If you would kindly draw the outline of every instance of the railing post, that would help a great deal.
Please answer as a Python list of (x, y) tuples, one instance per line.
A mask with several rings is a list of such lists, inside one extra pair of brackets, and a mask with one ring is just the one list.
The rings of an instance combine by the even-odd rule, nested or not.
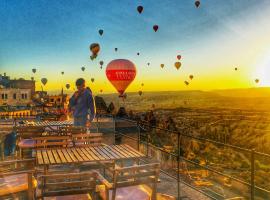
[(177, 153), (178, 151), (177, 156), (177, 186), (178, 200), (180, 200), (180, 134), (178, 131), (177, 136), (177, 143), (178, 141), (177, 146)]
[(147, 129), (147, 147), (146, 145), (147, 151), (147, 158), (149, 155), (149, 142), (150, 136), (149, 135), (149, 131)]
[(250, 187), (251, 193), (251, 200), (252, 200), (256, 199), (254, 198), (255, 196), (255, 179), (254, 181), (255, 173), (255, 164), (254, 153), (254, 149), (252, 149), (251, 152), (251, 189)]
[(116, 123), (115, 116), (112, 117), (113, 121), (113, 139), (114, 139), (113, 143), (116, 144), (116, 137), (115, 139), (116, 135), (116, 127), (115, 129)]
[(137, 122), (138, 136), (137, 135), (138, 147), (138, 151), (140, 151), (140, 129), (139, 122)]

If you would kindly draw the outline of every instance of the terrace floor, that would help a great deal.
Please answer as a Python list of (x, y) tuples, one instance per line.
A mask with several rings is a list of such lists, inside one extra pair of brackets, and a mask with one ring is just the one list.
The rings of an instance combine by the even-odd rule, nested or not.
[[(180, 192), (178, 192), (177, 184), (177, 180), (176, 179), (169, 176), (162, 172), (160, 174), (160, 183), (158, 183), (158, 192), (161, 193), (176, 197), (178, 196), (178, 193), (180, 193), (180, 199), (187, 200), (207, 200), (211, 198), (209, 198), (201, 193), (186, 185), (181, 183), (180, 186)], [(114, 134), (115, 129), (114, 125), (110, 124), (112, 122), (105, 120), (104, 120), (102, 125), (102, 121), (101, 119), (101, 123), (97, 124), (95, 121), (92, 125), (92, 130), (90, 131), (94, 132), (98, 131), (102, 133), (104, 133), (104, 143), (111, 145), (111, 144), (115, 144), (115, 132)], [(134, 148), (138, 147), (137, 146), (136, 142), (128, 138), (123, 137), (121, 141), (121, 144), (128, 144)], [(131, 137), (137, 137), (135, 136), (131, 134)]]

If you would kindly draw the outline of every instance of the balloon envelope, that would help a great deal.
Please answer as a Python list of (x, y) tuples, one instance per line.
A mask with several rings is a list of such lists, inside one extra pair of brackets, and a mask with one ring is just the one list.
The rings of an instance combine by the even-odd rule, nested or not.
[(61, 74), (63, 75), (64, 73), (62, 70)]
[(85, 71), (85, 67), (81, 67), (81, 70), (84, 71)]
[(100, 36), (101, 35), (103, 35), (103, 30), (101, 28), (99, 31)]
[(103, 61), (100, 61), (100, 62), (101, 67), (104, 63)]
[(181, 59), (181, 55), (177, 55), (177, 59), (180, 60)]
[(93, 83), (94, 82), (94, 78), (91, 78), (91, 82)]
[(142, 94), (142, 91), (138, 91), (138, 93), (141, 97)]
[(33, 73), (36, 73), (36, 69), (34, 67), (32, 70)]
[(188, 81), (184, 81), (185, 84), (188, 85), (189, 85), (189, 82)]
[(255, 79), (255, 82), (258, 83), (259, 83), (259, 79)]
[(41, 81), (44, 86), (45, 86), (48, 81), (47, 78), (42, 78)]
[(107, 66), (106, 71), (106, 75), (108, 79), (111, 83), (116, 89), (120, 95), (123, 95), (125, 91), (132, 81), (135, 79), (136, 75), (136, 68), (134, 64), (130, 61), (125, 59), (115, 59), (117, 60), (112, 60)]
[(164, 64), (159, 65), (161, 66), (162, 69), (164, 66)]
[(70, 88), (70, 84), (66, 84), (66, 88), (69, 89)]
[(158, 29), (159, 28), (158, 25), (154, 25), (153, 28), (154, 31), (156, 32)]
[(200, 5), (200, 1), (198, 0), (196, 1), (195, 2), (195, 6), (198, 8)]
[(188, 77), (192, 80), (194, 76), (192, 75), (191, 75)]
[(138, 6), (137, 9), (137, 11), (141, 14), (143, 10), (143, 6)]
[(181, 67), (181, 62), (175, 62), (175, 66), (177, 70)]
[(115, 51), (119, 50), (117, 49), (119, 48), (115, 48)]
[(92, 53), (91, 57), (90, 55), (91, 60), (95, 59), (97, 56), (100, 50), (100, 45), (97, 43), (92, 43), (89, 48)]

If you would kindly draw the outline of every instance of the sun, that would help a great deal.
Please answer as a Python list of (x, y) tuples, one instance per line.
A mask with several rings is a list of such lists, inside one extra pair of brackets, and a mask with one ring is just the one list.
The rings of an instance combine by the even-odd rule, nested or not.
[(255, 79), (259, 79), (259, 83), (258, 84), (259, 86), (268, 87), (270, 86), (270, 49), (265, 55), (261, 57), (259, 62), (257, 63), (255, 72), (253, 76), (254, 81), (255, 83)]

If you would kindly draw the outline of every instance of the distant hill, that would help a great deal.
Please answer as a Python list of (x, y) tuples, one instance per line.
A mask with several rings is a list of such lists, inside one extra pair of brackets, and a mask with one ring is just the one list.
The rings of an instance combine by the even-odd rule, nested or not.
[(266, 97), (270, 97), (270, 87), (258, 87), (260, 88), (255, 88), (237, 89), (233, 89), (215, 90), (210, 91), (214, 93), (215, 93), (222, 96), (233, 97), (238, 97), (251, 98)]

